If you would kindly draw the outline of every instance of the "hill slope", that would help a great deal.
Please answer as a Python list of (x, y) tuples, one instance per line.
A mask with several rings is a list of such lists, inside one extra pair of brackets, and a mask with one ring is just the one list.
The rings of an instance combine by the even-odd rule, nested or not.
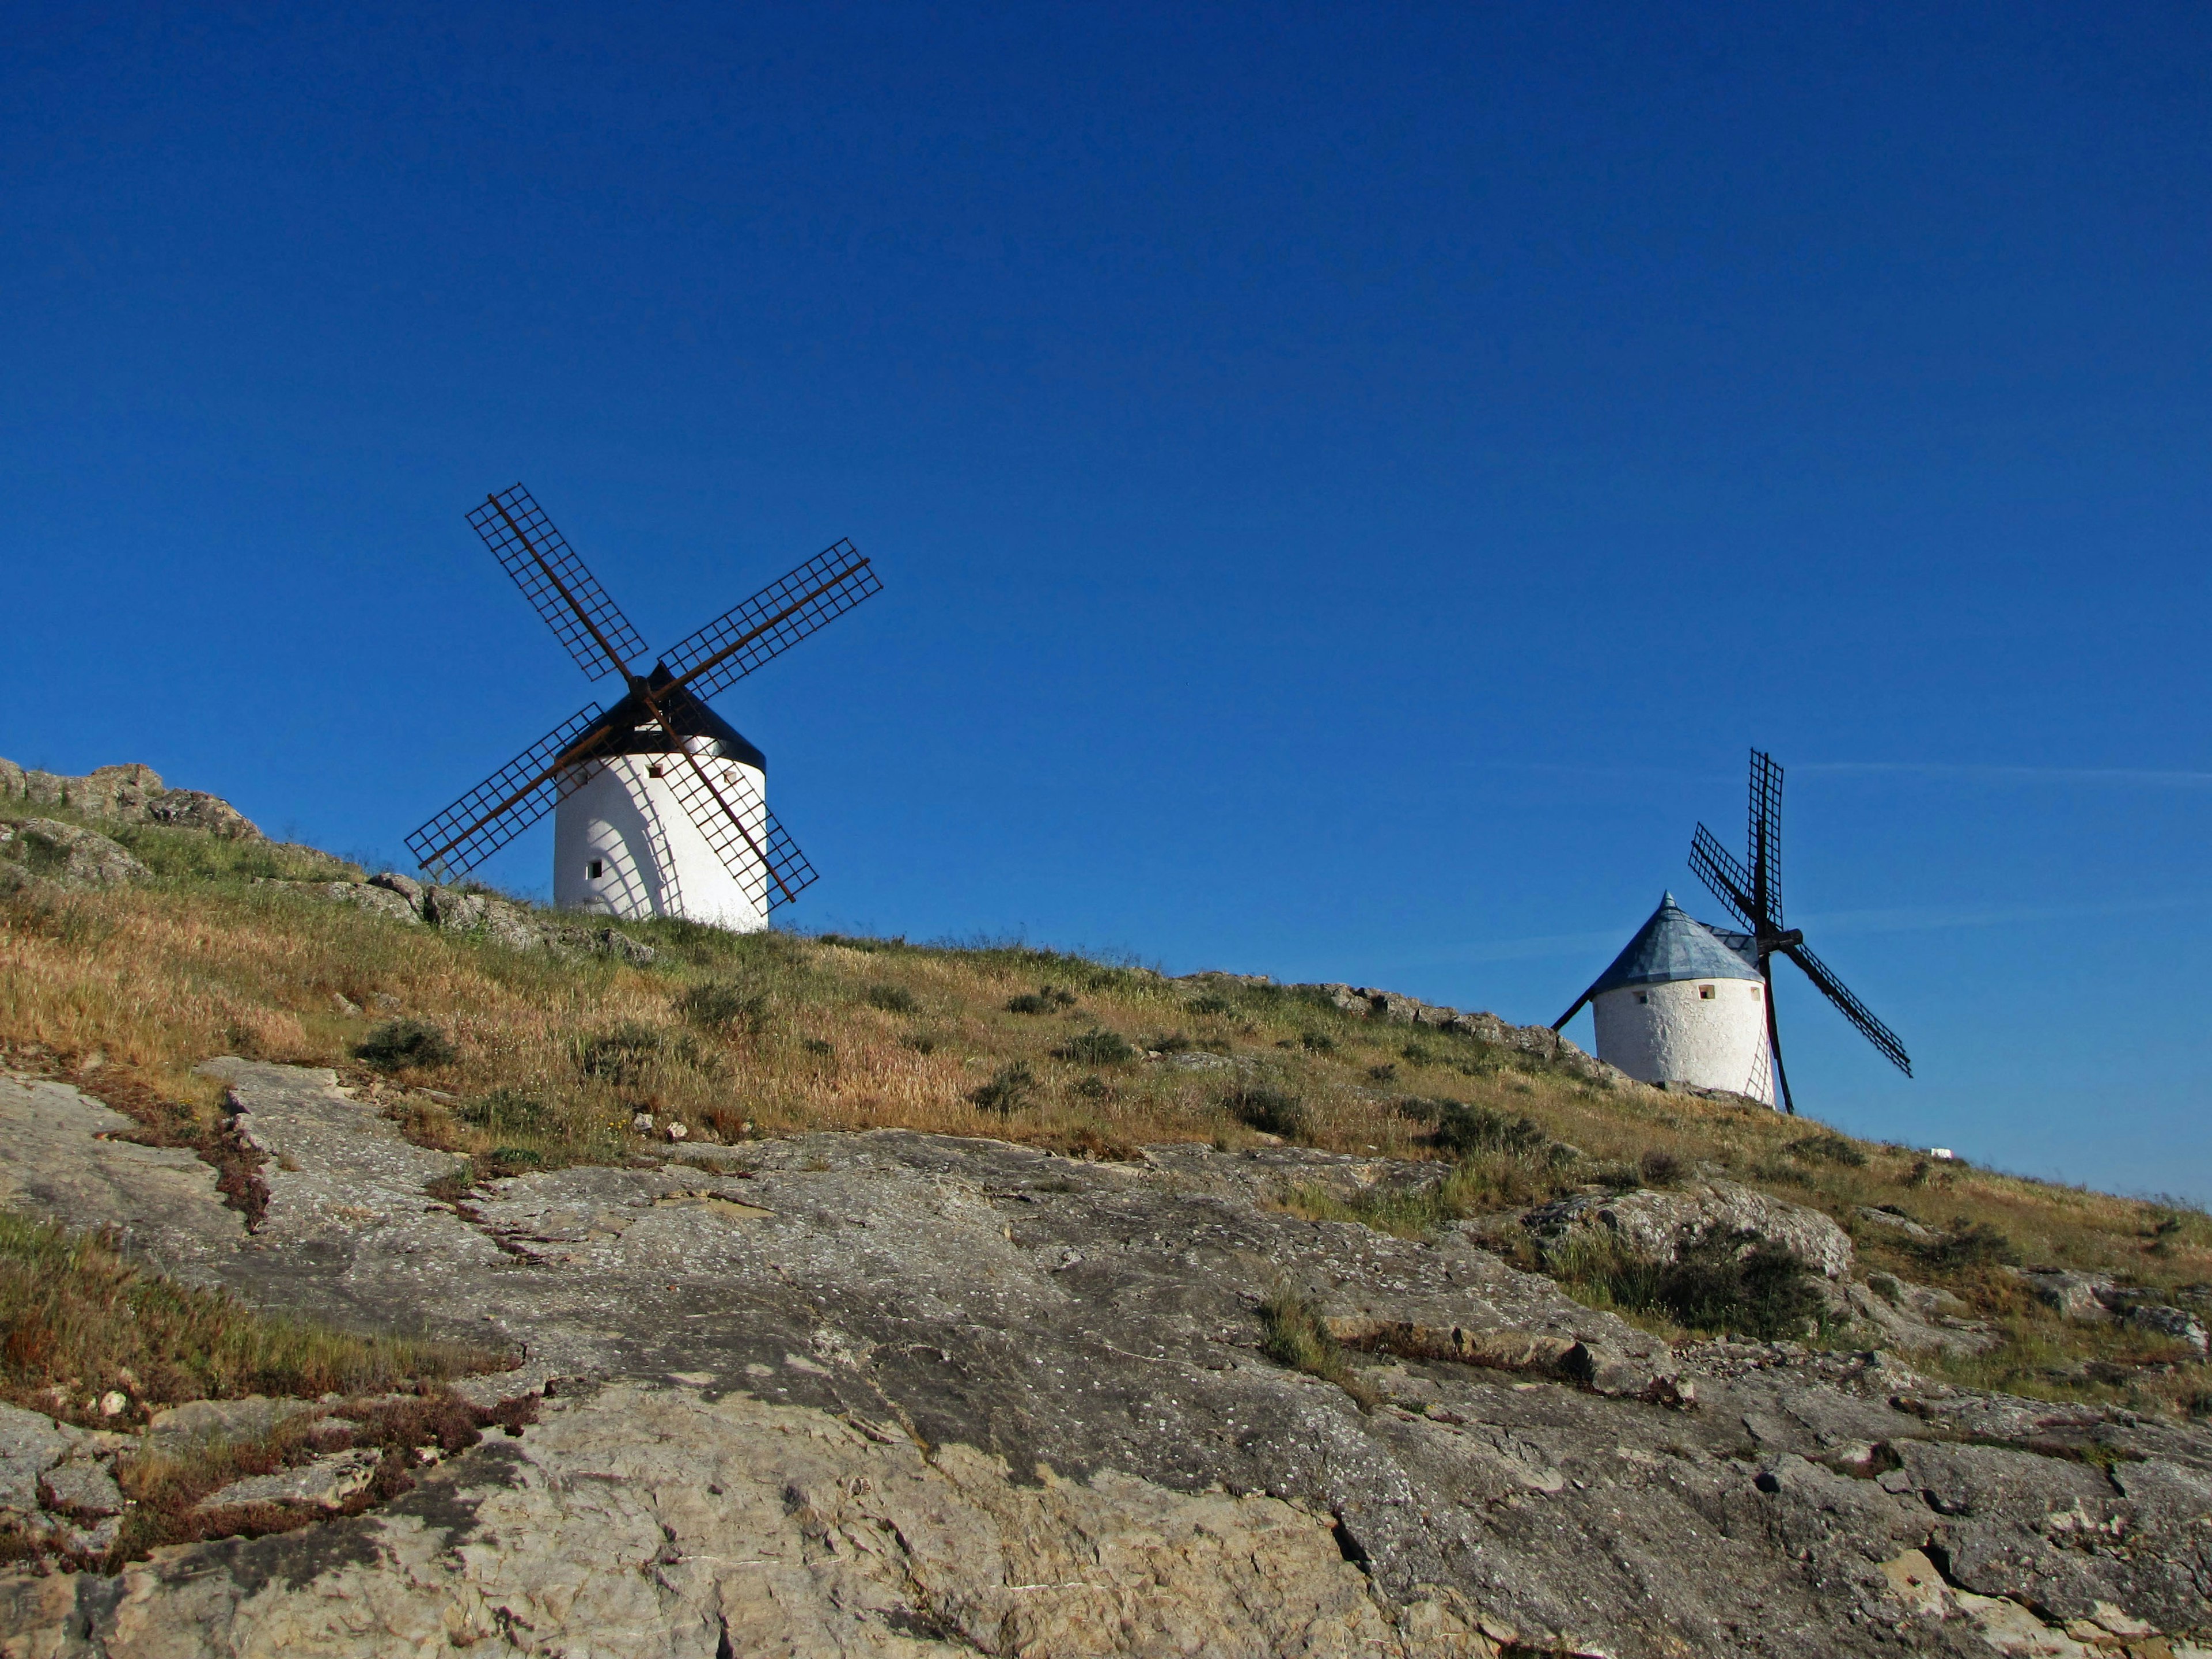
[[(674, 924), (593, 929), (483, 893), (388, 884), (197, 805), (213, 827), (161, 821), (158, 779), (130, 799), (97, 775), (0, 800), (0, 1040), (23, 1085), (1, 1096), (15, 1211), (127, 1231), (142, 1261), (265, 1311), (412, 1341), (415, 1375), (521, 1359), (454, 1385), (453, 1459), (405, 1496), (392, 1476), (336, 1522), (300, 1500), (191, 1534), (278, 1529), (131, 1577), (17, 1582), (0, 1628), (97, 1627), (109, 1653), (182, 1618), (224, 1653), (337, 1598), (374, 1607), (380, 1637), (301, 1636), (308, 1651), (374, 1651), (416, 1623), (587, 1645), (647, 1613), (665, 1651), (1178, 1650), (1735, 1652), (2118, 1649), (2136, 1620), (2179, 1637), (2203, 1628), (2212, 1450), (2197, 1303), (2208, 1267), (2203, 1216), (1937, 1164), (1738, 1103), (1628, 1085), (1547, 1034), (1352, 989), (1158, 974), (1024, 948), (727, 934)], [(171, 1402), (137, 1376), (58, 1375), (24, 1302), (7, 1304), (8, 1434), (137, 1489)], [(131, 1553), (32, 1473), (21, 1547), (112, 1571)], [(252, 1453), (280, 1472), (342, 1459), (313, 1422), (390, 1408), (322, 1406)], [(538, 1426), (482, 1440), (502, 1401), (551, 1386)], [(592, 1469), (631, 1496), (577, 1506)], [(556, 1605), (543, 1587), (568, 1571), (591, 1585)]]

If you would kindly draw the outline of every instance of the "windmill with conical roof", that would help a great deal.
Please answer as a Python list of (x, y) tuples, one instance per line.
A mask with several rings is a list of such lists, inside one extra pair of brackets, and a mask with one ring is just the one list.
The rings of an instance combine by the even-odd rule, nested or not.
[[(1690, 918), (1668, 893), (1631, 945), (1553, 1026), (1562, 1028), (1586, 1002), (1594, 1006), (1599, 1058), (1646, 1082), (1680, 1081), (1741, 1093), (1795, 1112), (1781, 1054), (1773, 994), (1772, 961), (1778, 955), (1791, 960), (1882, 1054), (1911, 1077), (1911, 1060), (1902, 1043), (1805, 945), (1802, 931), (1784, 926), (1780, 893), (1779, 823), (1783, 771), (1769, 754), (1751, 750), (1748, 867), (1736, 860), (1703, 823), (1697, 825), (1689, 860), (1692, 868), (1747, 931), (1727, 931)], [(1755, 1019), (1764, 1032), (1747, 1037)]]

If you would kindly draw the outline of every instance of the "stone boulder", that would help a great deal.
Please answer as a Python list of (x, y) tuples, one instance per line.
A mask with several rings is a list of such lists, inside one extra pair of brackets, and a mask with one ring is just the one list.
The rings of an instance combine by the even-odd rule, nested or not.
[(2118, 1291), (2111, 1279), (2054, 1268), (2027, 1269), (2019, 1275), (2035, 1298), (2058, 1312), (2063, 1319), (2081, 1322), (2105, 1322), (2112, 1317), (2111, 1304)]
[(201, 791), (174, 789), (163, 791), (147, 804), (144, 812), (146, 821), (168, 827), (198, 830), (222, 839), (253, 842), (266, 839), (258, 827), (228, 803), (214, 795)]
[(2129, 1308), (2124, 1316), (2128, 1325), (2186, 1343), (2202, 1358), (2208, 1353), (2208, 1333), (2203, 1322), (2185, 1310), (2166, 1304), (2139, 1304)]
[(369, 884), (393, 892), (404, 899), (419, 919), (430, 920), (425, 908), (427, 890), (424, 884), (402, 873), (392, 871), (385, 871), (369, 878)]
[(87, 815), (132, 823), (148, 823), (198, 830), (225, 839), (255, 842), (264, 839), (258, 828), (227, 802), (205, 792), (168, 788), (153, 768), (137, 763), (97, 768), (81, 778), (27, 769), (0, 758), (0, 801), (15, 798), (33, 805), (65, 806)]
[(1576, 1238), (1601, 1237), (1650, 1261), (1669, 1261), (1708, 1235), (1749, 1232), (1783, 1247), (1828, 1279), (1848, 1279), (1856, 1255), (1849, 1235), (1826, 1214), (1720, 1179), (1674, 1191), (1641, 1189), (1624, 1194), (1583, 1193), (1540, 1206), (1522, 1217), (1522, 1225), (1548, 1258)]
[(21, 864), (29, 874), (70, 887), (102, 889), (151, 878), (152, 872), (117, 842), (94, 831), (50, 819), (30, 817), (15, 827), (11, 837), (21, 845)]

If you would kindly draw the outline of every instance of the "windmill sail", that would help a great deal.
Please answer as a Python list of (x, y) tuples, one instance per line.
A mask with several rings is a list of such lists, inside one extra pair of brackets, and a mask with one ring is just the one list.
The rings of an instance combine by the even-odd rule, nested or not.
[(713, 696), (848, 610), (882, 590), (870, 562), (847, 540), (842, 540), (670, 649), (663, 659), (676, 681), (702, 699)]
[(586, 707), (404, 839), (422, 867), (439, 881), (453, 881), (529, 828), (556, 804), (580, 756), (571, 749), (605, 714), (596, 702)]
[(1702, 823), (1697, 826), (1689, 861), (1693, 871), (1714, 895), (1747, 927), (1757, 933), (1759, 922), (1751, 894), (1752, 882), (1749, 875)]
[(611, 671), (627, 674), (629, 662), (646, 657), (647, 648), (627, 619), (520, 483), (492, 496), (466, 516), (490, 550), (587, 677), (596, 680)]
[(1801, 943), (1780, 946), (1782, 953), (1787, 955), (1880, 1052), (1909, 1077), (1912, 1074), (1909, 1055), (1900, 1040), (1843, 985), (1818, 957)]

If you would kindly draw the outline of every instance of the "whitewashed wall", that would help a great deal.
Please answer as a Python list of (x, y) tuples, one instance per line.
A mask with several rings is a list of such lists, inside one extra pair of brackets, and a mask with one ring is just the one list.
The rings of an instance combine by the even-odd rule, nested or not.
[[(1645, 1082), (1676, 1081), (1743, 1093), (1772, 1105), (1774, 1098), (1767, 1048), (1764, 986), (1759, 981), (1737, 979), (1683, 981), (1614, 989), (1593, 1000), (1598, 1058)], [(1699, 997), (1701, 985), (1713, 988), (1711, 1000)]]
[[(556, 807), (554, 898), (557, 907), (632, 921), (671, 915), (743, 932), (760, 931), (767, 927), (766, 894), (758, 903), (751, 900), (693, 824), (670, 786), (675, 768), (686, 764), (676, 756), (626, 755), (602, 766), (594, 777)], [(746, 828), (760, 840), (765, 815), (765, 779), (759, 769), (716, 756), (704, 762), (716, 782), (744, 781), (736, 792), (754, 803)], [(661, 763), (670, 776), (653, 778), (649, 767)], [(603, 866), (597, 879), (588, 873), (593, 860)]]

